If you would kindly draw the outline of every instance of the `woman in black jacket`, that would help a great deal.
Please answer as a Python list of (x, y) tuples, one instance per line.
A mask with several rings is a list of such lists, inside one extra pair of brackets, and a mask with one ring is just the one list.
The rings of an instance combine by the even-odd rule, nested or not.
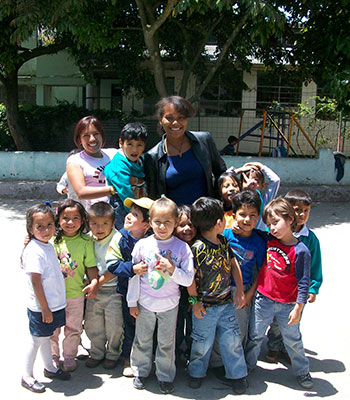
[(153, 199), (157, 199), (163, 194), (175, 201), (178, 205), (185, 204), (191, 204), (198, 198), (202, 196), (217, 197), (217, 180), (226, 167), (209, 132), (193, 132), (187, 130), (188, 119), (194, 115), (195, 111), (192, 105), (185, 99), (179, 96), (170, 96), (160, 100), (156, 106), (160, 128), (163, 134), (162, 140), (145, 154), (145, 168), (148, 196)]

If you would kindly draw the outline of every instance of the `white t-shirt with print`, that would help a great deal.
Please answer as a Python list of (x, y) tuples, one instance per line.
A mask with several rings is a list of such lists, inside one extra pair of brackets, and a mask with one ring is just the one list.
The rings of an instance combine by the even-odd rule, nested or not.
[(66, 304), (65, 285), (63, 276), (61, 271), (56, 253), (52, 244), (48, 243), (46, 244), (35, 239), (32, 238), (24, 250), (22, 257), (22, 261), (24, 270), (27, 275), (27, 307), (34, 312), (41, 312), (42, 310), (40, 305), (35, 295), (31, 277), (31, 273), (36, 273), (41, 275), (42, 284), (47, 302), (52, 313), (53, 312), (65, 308)]

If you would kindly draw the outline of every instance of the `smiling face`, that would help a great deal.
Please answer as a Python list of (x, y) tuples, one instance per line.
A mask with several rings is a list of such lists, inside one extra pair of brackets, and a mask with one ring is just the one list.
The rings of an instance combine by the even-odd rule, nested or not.
[(165, 240), (169, 239), (172, 235), (176, 226), (176, 221), (172, 212), (166, 207), (160, 207), (154, 211), (152, 216), (150, 219), (150, 225), (153, 230), (155, 238), (159, 240)]
[(30, 234), (34, 236), (34, 238), (43, 243), (48, 243), (54, 234), (54, 227), (55, 229), (54, 221), (52, 217), (49, 213), (43, 213), (39, 212), (34, 214), (33, 215), (33, 220), (32, 225), (30, 229)]
[(124, 222), (124, 229), (129, 230), (132, 235), (136, 238), (142, 237), (147, 230), (149, 229), (149, 224), (146, 220), (145, 222), (143, 214), (139, 208), (133, 205), (132, 205), (129, 212), (126, 216)]
[(188, 118), (181, 114), (177, 112), (175, 106), (169, 103), (164, 106), (163, 110), (163, 114), (160, 122), (164, 129), (168, 137), (175, 140), (180, 138), (184, 135), (187, 128), (188, 122)]
[(75, 236), (78, 232), (82, 224), (82, 218), (77, 208), (75, 207), (66, 207), (61, 213), (59, 217), (59, 224), (65, 236), (71, 237)]
[(119, 146), (122, 150), (124, 154), (129, 160), (134, 162), (137, 161), (142, 154), (145, 148), (145, 143), (142, 139), (137, 140), (133, 139), (125, 139), (123, 142), (120, 138), (119, 141)]
[(294, 237), (292, 231), (293, 218), (290, 217), (286, 219), (279, 215), (273, 212), (267, 217), (266, 224), (270, 231), (270, 233), (283, 243), (287, 244), (293, 241)]
[(176, 236), (187, 243), (192, 244), (197, 232), (195, 227), (192, 224), (190, 220), (186, 214), (181, 214), (178, 225), (177, 224), (176, 231)]
[(92, 123), (85, 129), (84, 129), (80, 136), (80, 141), (81, 145), (87, 154), (93, 157), (100, 157), (101, 155), (101, 150), (103, 143), (103, 138), (101, 134), (95, 127)]
[(309, 218), (310, 211), (311, 209), (311, 205), (306, 205), (301, 201), (297, 201), (293, 207), (297, 217), (297, 231), (301, 229), (302, 228), (304, 224), (306, 224)]
[(235, 212), (234, 216), (235, 220), (238, 226), (241, 230), (242, 232), (239, 234), (244, 237), (246, 236), (250, 236), (250, 235), (252, 231), (255, 227), (259, 219), (259, 213), (256, 207), (250, 205), (244, 204)]
[(114, 224), (114, 219), (107, 216), (108, 217), (98, 217), (90, 215), (89, 218), (89, 226), (94, 236), (99, 240), (101, 240), (108, 236), (111, 232), (113, 228)]
[(240, 191), (239, 187), (236, 181), (233, 179), (229, 177), (225, 177), (221, 185), (221, 195), (224, 202), (226, 206), (230, 206), (232, 201), (232, 196)]

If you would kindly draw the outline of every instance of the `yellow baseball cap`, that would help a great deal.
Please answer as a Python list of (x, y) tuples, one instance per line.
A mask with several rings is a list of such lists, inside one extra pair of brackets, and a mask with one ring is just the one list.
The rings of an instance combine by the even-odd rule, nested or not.
[(136, 199), (130, 198), (126, 198), (124, 201), (124, 205), (130, 209), (133, 203), (140, 207), (147, 209), (150, 209), (154, 201), (149, 198), (145, 197), (141, 197), (143, 198)]

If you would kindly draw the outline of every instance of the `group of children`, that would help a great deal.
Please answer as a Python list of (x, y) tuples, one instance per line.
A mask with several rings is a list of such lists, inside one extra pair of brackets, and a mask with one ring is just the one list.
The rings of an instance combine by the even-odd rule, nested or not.
[[(301, 338), (299, 323), (305, 303), (314, 301), (322, 281), (320, 247), (316, 236), (306, 226), (312, 201), (305, 192), (291, 191), (283, 198), (275, 198), (279, 187), (279, 177), (261, 163), (249, 163), (238, 169), (230, 169), (220, 177), (218, 184), (222, 200), (201, 197), (191, 206), (179, 206), (164, 196), (154, 201), (134, 194), (144, 186), (139, 160), (144, 148), (146, 135), (141, 126), (128, 126), (120, 142), (120, 153), (114, 165), (122, 165), (124, 175), (130, 176), (137, 170), (138, 180), (130, 185), (130, 180), (120, 181), (111, 162), (105, 169), (107, 180), (123, 183), (111, 205), (97, 201), (86, 211), (78, 201), (70, 199), (61, 202), (54, 215), (50, 207), (42, 204), (27, 211), (27, 229), (30, 239), (23, 252), (22, 261), (27, 276), (30, 293), (28, 302), (31, 342), (27, 349), (22, 385), (33, 392), (43, 392), (46, 387), (33, 378), (33, 366), (38, 348), (42, 351), (45, 367), (44, 376), (66, 380), (77, 367), (76, 358), (84, 321), (85, 331), (92, 344), (86, 367), (94, 368), (102, 362), (105, 369), (114, 369), (119, 358), (124, 360), (123, 375), (133, 377), (133, 385), (137, 390), (145, 387), (155, 359), (155, 370), (161, 393), (173, 393), (177, 358), (183, 353), (188, 360), (189, 386), (199, 388), (209, 366), (224, 367), (225, 379), (237, 394), (244, 393), (248, 387), (247, 374), (255, 367), (266, 331), (270, 325), (268, 361), (276, 363), (280, 354), (287, 352), (299, 384), (309, 390), (313, 385)], [(64, 329), (62, 362), (60, 358), (59, 336), (62, 325)]]

